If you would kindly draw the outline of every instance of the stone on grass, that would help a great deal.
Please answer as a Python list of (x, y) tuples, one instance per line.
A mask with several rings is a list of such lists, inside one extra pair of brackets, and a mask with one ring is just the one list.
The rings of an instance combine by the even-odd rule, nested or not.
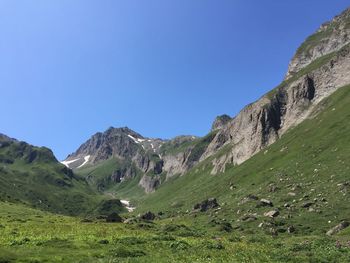
[(210, 209), (217, 208), (220, 206), (218, 203), (216, 198), (210, 198), (206, 200), (205, 200), (200, 203), (198, 203), (195, 205), (193, 209), (196, 210), (200, 210), (198, 211), (204, 212)]
[(329, 230), (326, 234), (330, 236), (335, 234), (346, 228), (350, 225), (349, 222), (345, 221), (342, 222)]
[(260, 201), (261, 205), (266, 206), (271, 206), (272, 208), (273, 204), (270, 200), (266, 199), (261, 199)]
[(280, 214), (278, 210), (273, 210), (269, 211), (265, 213), (264, 212), (264, 216), (272, 218), (274, 218), (278, 216)]

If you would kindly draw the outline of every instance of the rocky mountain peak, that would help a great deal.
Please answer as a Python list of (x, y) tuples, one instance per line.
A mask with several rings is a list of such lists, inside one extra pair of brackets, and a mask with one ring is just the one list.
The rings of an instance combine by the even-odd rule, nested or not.
[(211, 131), (212, 129), (212, 131), (223, 128), (228, 122), (232, 120), (232, 119), (229, 115), (225, 114), (219, 116), (217, 116), (212, 125)]
[(308, 65), (313, 61), (320, 57), (338, 50), (346, 45), (350, 43), (350, 7), (343, 12), (339, 15), (333, 18), (332, 20), (321, 25), (319, 29), (313, 34), (307, 38), (304, 42), (297, 50), (289, 65), (285, 80), (295, 75), (299, 71), (303, 68)]

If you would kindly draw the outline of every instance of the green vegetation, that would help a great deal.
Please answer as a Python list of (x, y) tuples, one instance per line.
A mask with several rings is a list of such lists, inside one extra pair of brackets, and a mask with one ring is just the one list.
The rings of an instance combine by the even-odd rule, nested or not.
[[(227, 166), (224, 174), (210, 175), (212, 159), (226, 153), (230, 145), (226, 146), (214, 156), (195, 166), (185, 175), (169, 179), (156, 192), (145, 195), (138, 185), (141, 173), (131, 180), (108, 186), (109, 199), (91, 190), (83, 179), (58, 163), (48, 150), (12, 142), (1, 142), (0, 153), (1, 166), (0, 171), (1, 188), (0, 215), (0, 262), (296, 262), (347, 262), (350, 257), (350, 227), (329, 238), (325, 232), (342, 221), (350, 221), (350, 167), (348, 160), (350, 153), (350, 85), (342, 88), (320, 103), (310, 118), (290, 130), (278, 141), (239, 166)], [(117, 169), (123, 169), (116, 160), (110, 159), (99, 166), (82, 168), (77, 173), (89, 175), (100, 183)], [(215, 134), (211, 134), (192, 143), (193, 161), (201, 155)], [(192, 210), (195, 204), (212, 197), (216, 197), (220, 206), (204, 212)], [(116, 197), (131, 200), (136, 207), (136, 211), (128, 214)], [(106, 218), (112, 211), (127, 219), (128, 223), (107, 223)], [(150, 210), (157, 215), (155, 221), (142, 220), (136, 215)], [(272, 210), (277, 210), (280, 214), (273, 218), (263, 215)], [(261, 198), (271, 201), (271, 206), (262, 205)], [(63, 216), (57, 213), (72, 214), (80, 217)]]
[(132, 224), (114, 223), (106, 223), (102, 221), (84, 222), (77, 218), (56, 215), (28, 208), (22, 205), (0, 202), (0, 262), (345, 262), (350, 255), (346, 237), (338, 236), (338, 242), (333, 238), (311, 236), (305, 237), (292, 237), (288, 239), (263, 235), (257, 235), (243, 236), (234, 231), (230, 232), (221, 231), (210, 226), (205, 232), (193, 225), (192, 220), (182, 219), (172, 224), (169, 219), (159, 220), (154, 223), (145, 222)]
[(75, 175), (68, 169), (57, 161), (49, 149), (42, 147), (35, 147), (22, 142), (2, 140), (0, 150), (0, 200), (5, 200), (13, 202), (18, 202), (27, 204), (33, 207), (58, 213), (76, 215), (86, 212), (94, 208), (100, 200), (96, 193), (90, 189), (85, 180), (80, 177)]
[(270, 99), (274, 99), (272, 98), (277, 94), (278, 90), (279, 90), (286, 87), (291, 83), (310, 73), (315, 70), (328, 63), (342, 52), (350, 47), (350, 44), (348, 44), (338, 51), (333, 52), (325, 55), (316, 59), (308, 65), (300, 70), (291, 77), (286, 80), (285, 80), (279, 85), (275, 88), (268, 92), (265, 96), (266, 97)]
[(307, 56), (311, 56), (310, 51), (318, 45), (327, 41), (332, 34), (339, 31), (340, 27), (344, 26), (344, 28), (349, 28), (350, 24), (350, 20), (349, 17), (342, 16), (344, 17), (341, 20), (329, 22), (326, 27), (319, 31), (309, 36), (302, 44), (297, 50), (296, 55), (299, 55), (304, 54), (307, 58)]
[[(348, 135), (350, 131), (350, 87), (348, 86), (339, 90), (330, 97), (321, 103), (316, 117), (305, 121), (285, 134), (280, 140), (241, 165), (237, 166), (226, 167), (226, 172), (215, 176), (210, 175), (211, 167), (210, 159), (197, 166), (184, 176), (169, 181), (156, 191), (140, 202), (139, 208), (135, 213), (150, 210), (163, 213), (169, 216), (188, 216), (194, 204), (210, 197), (217, 197), (222, 207), (215, 215), (215, 218), (228, 220), (243, 233), (259, 232), (264, 233), (266, 229), (257, 227), (261, 223), (267, 222), (272, 223), (262, 214), (274, 208), (267, 208), (259, 205), (259, 201), (247, 199), (248, 195), (254, 195), (260, 198), (270, 199), (281, 215), (273, 221), (276, 231), (285, 231), (288, 226), (293, 225), (296, 229), (296, 234), (311, 234), (324, 235), (329, 228), (343, 220), (350, 220), (349, 197), (349, 165), (346, 159), (350, 154), (349, 139)], [(256, 213), (257, 219), (252, 222), (245, 222), (241, 220), (244, 216)], [(312, 203), (310, 208), (304, 208), (303, 205), (308, 202)]]

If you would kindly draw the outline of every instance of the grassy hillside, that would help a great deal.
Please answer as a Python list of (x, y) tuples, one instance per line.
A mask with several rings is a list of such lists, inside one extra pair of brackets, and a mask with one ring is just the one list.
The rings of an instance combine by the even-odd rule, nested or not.
[(84, 179), (76, 175), (69, 169), (57, 161), (50, 149), (42, 147), (34, 147), (24, 142), (20, 142), (3, 137), (0, 137), (0, 200), (26, 204), (36, 208), (62, 214), (77, 215), (85, 214), (96, 209), (101, 204), (103, 197), (92, 190)]
[[(210, 197), (216, 197), (222, 206), (220, 210), (209, 215), (204, 215), (206, 221), (213, 219), (227, 220), (241, 231), (249, 233), (255, 231), (266, 232), (265, 228), (258, 228), (259, 223), (265, 222), (269, 226), (271, 222), (276, 231), (284, 232), (289, 225), (295, 227), (297, 233), (323, 234), (332, 226), (344, 219), (350, 220), (350, 199), (349, 195), (350, 185), (350, 167), (348, 160), (350, 153), (350, 85), (342, 88), (321, 103), (314, 114), (314, 117), (305, 121), (285, 134), (280, 140), (241, 165), (237, 166), (226, 167), (226, 172), (215, 176), (210, 175), (211, 166), (210, 159), (197, 166), (184, 176), (168, 181), (154, 193), (148, 195), (146, 199), (139, 201), (137, 213), (141, 211), (152, 210), (156, 212), (163, 211), (167, 216), (176, 214), (191, 217), (189, 212), (195, 203)], [(253, 195), (271, 200), (274, 206), (267, 208), (259, 205), (259, 200), (252, 200), (248, 195)], [(278, 209), (281, 215), (272, 221), (262, 214), (273, 209)], [(256, 220), (247, 222), (242, 219), (253, 214)]]
[(252, 262), (346, 262), (350, 255), (350, 249), (346, 244), (348, 236), (340, 235), (334, 238), (312, 236), (292, 237), (288, 238), (257, 235), (243, 236), (238, 232), (209, 228), (204, 232), (198, 227), (190, 226), (188, 221), (181, 219), (174, 222), (167, 220), (159, 220), (153, 223), (149, 222), (141, 222), (133, 224), (113, 223), (106, 223), (102, 221), (84, 222), (76, 218), (52, 214), (29, 208), (22, 205), (0, 202), (0, 262), (133, 262)]

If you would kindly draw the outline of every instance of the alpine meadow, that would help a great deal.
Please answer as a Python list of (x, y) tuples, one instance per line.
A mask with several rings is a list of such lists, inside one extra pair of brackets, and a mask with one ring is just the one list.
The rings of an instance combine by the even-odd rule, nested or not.
[[(258, 99), (244, 107), (233, 116), (226, 114), (216, 117), (205, 136), (179, 135), (169, 139), (145, 136), (129, 127), (108, 127), (103, 131), (94, 133), (84, 142), (84, 134), (76, 143), (81, 145), (64, 159), (56, 157), (54, 148), (33, 145), (1, 130), (0, 137), (0, 263), (21, 262), (199, 262), (288, 262), (292, 263), (309, 262), (350, 262), (350, 8), (347, 8), (310, 34), (294, 53), (281, 83), (266, 93), (257, 94)], [(146, 123), (155, 128), (168, 122), (157, 115), (159, 111), (176, 111), (178, 108), (155, 107), (160, 100), (176, 100), (170, 97), (166, 99), (157, 94), (143, 109), (136, 101), (128, 110), (136, 109), (141, 113), (151, 107), (155, 116), (145, 115)], [(95, 129), (94, 122), (104, 118), (99, 107), (115, 107), (109, 103), (99, 102), (98, 94), (89, 111), (84, 109), (91, 117), (91, 123), (82, 115), (73, 116), (82, 130), (89, 126)], [(27, 130), (25, 118), (32, 117), (13, 101), (13, 108), (2, 113), (10, 116), (18, 111), (24, 120), (17, 127), (25, 134)], [(82, 93), (73, 100), (72, 108), (83, 108), (88, 95)], [(201, 96), (182, 94), (193, 101), (193, 108), (198, 107)], [(136, 50), (137, 44), (130, 41), (128, 48), (137, 55), (146, 50)], [(103, 60), (117, 59), (113, 52), (98, 59)], [(30, 62), (28, 75), (17, 77), (32, 82)], [(46, 111), (45, 106), (32, 102), (36, 111)], [(73, 128), (63, 121), (59, 124), (68, 132)], [(146, 95), (131, 90), (135, 99)], [(82, 41), (79, 45), (89, 53), (88, 45)], [(123, 91), (115, 105), (123, 102)], [(184, 40), (179, 40), (179, 45), (191, 45)], [(333, 6), (333, 1), (324, 1), (324, 5)], [(260, 43), (246, 43), (248, 53), (250, 46)], [(181, 126), (181, 120), (173, 119), (176, 125)], [(142, 70), (146, 70), (149, 66), (145, 60)], [(41, 1), (29, 1), (35, 7)], [(147, 31), (147, 24), (137, 29)], [(211, 92), (221, 92), (219, 85)], [(73, 90), (66, 97), (77, 96)], [(161, 13), (163, 5), (159, 4), (157, 11)], [(146, 20), (156, 19), (150, 13)], [(36, 128), (46, 130), (45, 124)], [(162, 37), (155, 32), (152, 38)], [(60, 109), (59, 95), (55, 95)], [(180, 101), (176, 101), (179, 108), (183, 107)], [(130, 62), (130, 68), (138, 68)], [(83, 2), (80, 12), (85, 11)], [(72, 78), (75, 86), (80, 84)], [(301, 1), (290, 4), (301, 5)], [(182, 23), (179, 16), (176, 23)], [(205, 106), (211, 108), (218, 104)], [(102, 96), (113, 96), (107, 93)]]

